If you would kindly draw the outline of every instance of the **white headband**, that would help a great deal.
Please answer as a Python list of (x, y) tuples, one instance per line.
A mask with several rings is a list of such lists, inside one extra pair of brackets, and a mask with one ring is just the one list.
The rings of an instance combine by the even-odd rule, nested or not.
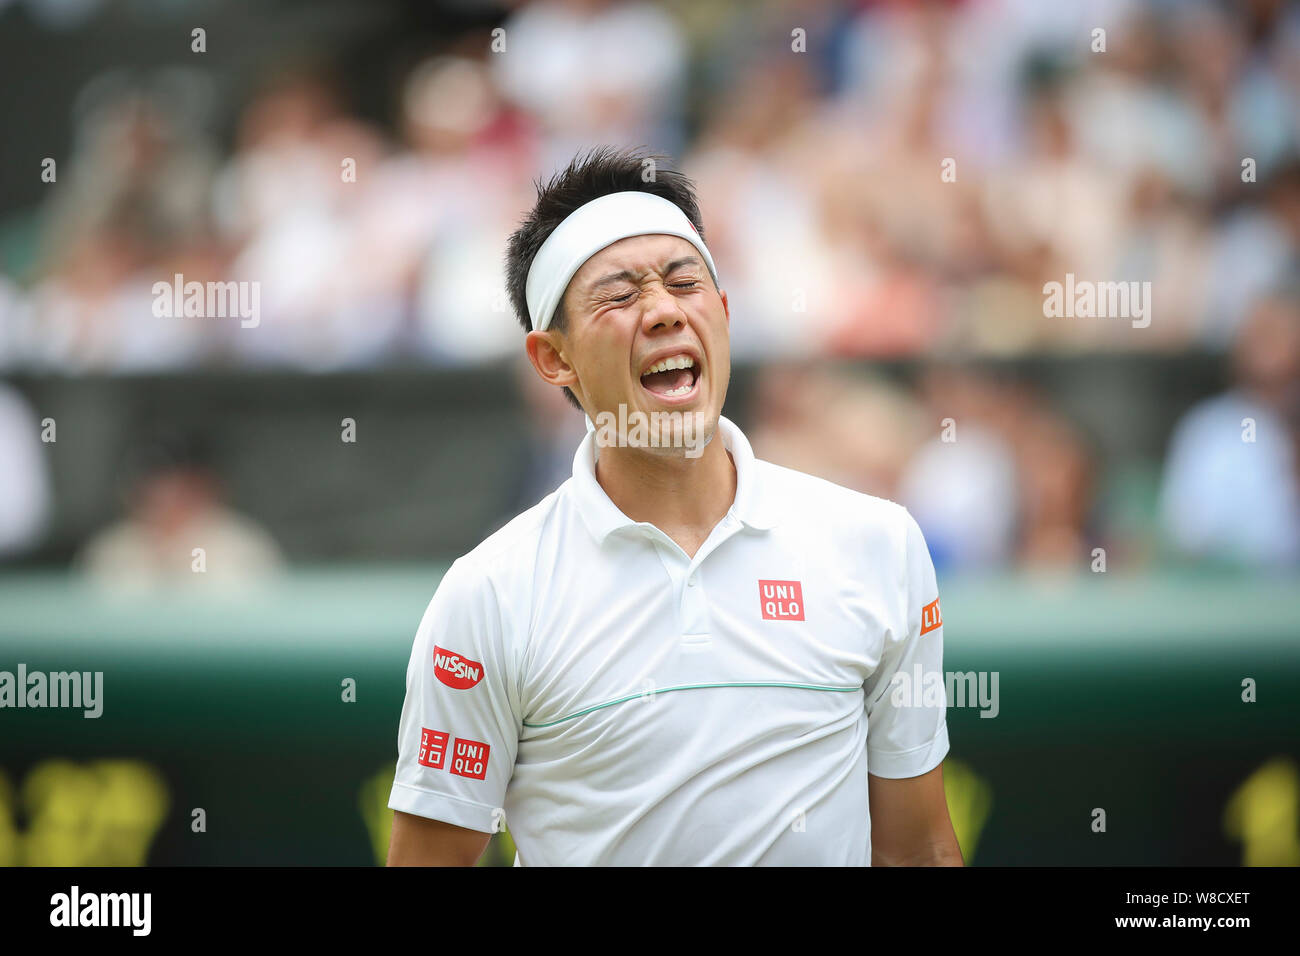
[(605, 195), (581, 206), (560, 223), (545, 240), (532, 262), (526, 282), (526, 297), (530, 320), (535, 330), (547, 329), (571, 278), (592, 255), (618, 240), (639, 235), (662, 234), (677, 236), (691, 242), (701, 254), (716, 284), (717, 274), (712, 257), (691, 222), (676, 204), (657, 195), (639, 191), (625, 191)]

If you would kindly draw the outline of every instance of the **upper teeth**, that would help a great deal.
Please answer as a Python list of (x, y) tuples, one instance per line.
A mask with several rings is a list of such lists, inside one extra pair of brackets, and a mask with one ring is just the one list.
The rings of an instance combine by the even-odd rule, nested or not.
[(684, 355), (676, 355), (660, 361), (647, 369), (647, 370), (641, 374), (645, 375), (675, 369), (694, 368), (694, 361), (690, 356)]

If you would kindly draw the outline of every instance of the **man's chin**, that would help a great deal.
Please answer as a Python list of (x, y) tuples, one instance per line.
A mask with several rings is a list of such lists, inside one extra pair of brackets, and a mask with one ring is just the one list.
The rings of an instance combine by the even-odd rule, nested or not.
[(633, 407), (623, 404), (617, 408), (599, 412), (593, 421), (598, 446), (622, 448), (663, 457), (699, 458), (717, 430), (718, 413), (695, 407)]

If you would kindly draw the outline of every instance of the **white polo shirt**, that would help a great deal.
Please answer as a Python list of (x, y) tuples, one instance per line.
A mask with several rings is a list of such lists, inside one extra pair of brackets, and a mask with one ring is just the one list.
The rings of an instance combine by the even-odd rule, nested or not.
[(921, 694), (922, 675), (942, 674), (942, 628), (934, 570), (919, 527), (903, 506), (754, 458), (746, 437), (724, 416), (717, 429), (738, 470), (735, 502), (692, 559), (655, 525), (629, 520), (595, 481), (595, 437), (588, 432), (565, 484), (452, 564), (418, 627), (409, 665), (390, 808), (485, 832), (510, 827), (521, 865), (871, 865), (867, 772), (886, 778), (914, 777), (938, 766), (949, 750), (944, 694)]

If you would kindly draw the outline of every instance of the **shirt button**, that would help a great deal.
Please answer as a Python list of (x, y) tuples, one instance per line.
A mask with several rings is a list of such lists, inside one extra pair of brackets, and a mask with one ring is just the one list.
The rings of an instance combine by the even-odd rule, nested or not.
[(689, 578), (687, 583), (689, 587), (694, 587), (696, 583), (696, 577), (693, 575)]

